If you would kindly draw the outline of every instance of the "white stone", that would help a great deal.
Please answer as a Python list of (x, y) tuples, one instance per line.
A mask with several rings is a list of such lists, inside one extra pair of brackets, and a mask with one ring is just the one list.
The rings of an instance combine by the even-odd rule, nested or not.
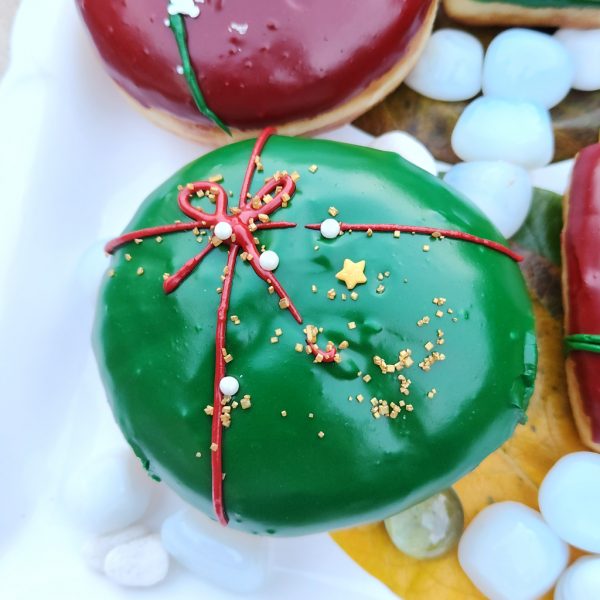
[(220, 391), (225, 395), (230, 396), (234, 396), (239, 390), (239, 384), (238, 380), (234, 377), (230, 376), (225, 376), (220, 380), (219, 387)]
[(452, 147), (457, 155), (464, 161), (493, 160), (501, 160), (520, 165), (527, 169), (542, 167), (550, 163), (554, 153), (554, 139), (551, 119), (548, 110), (532, 103), (499, 99), (487, 97), (481, 97), (469, 104), (459, 118), (452, 135)]
[(529, 173), (521, 167), (500, 161), (481, 161), (458, 164), (451, 168), (444, 177), (444, 181), (462, 193), (481, 210), (506, 238), (512, 237), (522, 226), (531, 208), (533, 189)]
[(444, 101), (460, 101), (469, 99), (480, 93), (482, 82), (482, 69), (484, 54), (483, 46), (475, 36), (456, 29), (439, 29), (431, 35), (416, 65), (404, 82), (412, 89), (423, 95), (433, 99)]
[(143, 469), (139, 461), (128, 448), (99, 456), (91, 460), (71, 476), (65, 487), (64, 501), (68, 512), (84, 529), (97, 534), (104, 534), (125, 528), (139, 520), (146, 512), (155, 488), (155, 484)]
[(88, 566), (93, 569), (99, 571), (103, 571), (104, 561), (106, 556), (112, 549), (116, 547), (147, 535), (148, 531), (144, 526), (136, 525), (120, 531), (102, 536), (96, 536), (91, 538), (86, 541), (82, 548), (82, 555)]
[(588, 556), (580, 558), (569, 567), (560, 578), (555, 589), (554, 600), (597, 600), (600, 596), (600, 556)]
[(320, 227), (320, 232), (323, 237), (327, 239), (332, 239), (336, 238), (339, 234), (341, 229), (340, 224), (337, 220), (331, 218), (323, 221)]
[(458, 556), (461, 567), (477, 588), (491, 600), (535, 600), (550, 590), (567, 565), (569, 554), (568, 546), (548, 527), (539, 513), (524, 505), (516, 502), (500, 502), (486, 508), (474, 518), (463, 535), (459, 544)]
[(600, 29), (581, 30), (577, 29), (560, 29), (555, 34), (555, 38), (563, 45), (570, 56), (574, 67), (574, 74), (572, 88), (583, 91), (594, 91), (600, 89)]
[(433, 175), (437, 175), (438, 171), (434, 157), (425, 146), (415, 137), (403, 131), (390, 131), (376, 138), (371, 142), (370, 147), (378, 150), (398, 153), (401, 157)]
[(150, 535), (118, 546), (109, 551), (104, 561), (103, 572), (110, 580), (120, 585), (130, 587), (149, 587), (157, 584), (164, 580), (168, 572), (169, 566), (169, 557), (160, 540), (158, 535)]
[(215, 225), (214, 230), (214, 235), (219, 239), (224, 241), (230, 238), (233, 232), (232, 226), (228, 222), (224, 221), (220, 221)]
[(279, 264), (279, 257), (277, 253), (271, 250), (267, 250), (261, 254), (260, 253), (259, 262), (260, 266), (264, 269), (268, 271), (272, 271), (276, 270)]
[(171, 15), (177, 15), (175, 14), (186, 15), (196, 19), (200, 14), (200, 8), (196, 4), (194, 0), (170, 0), (168, 7), (168, 13)]
[(572, 61), (564, 46), (551, 36), (529, 29), (514, 28), (506, 30), (498, 35), (489, 46), (484, 60), (483, 73), (483, 91), (485, 95), (514, 100), (534, 102), (546, 108), (551, 108), (563, 100), (569, 92), (573, 81), (574, 69)]
[(259, 589), (265, 581), (267, 575), (268, 555), (268, 540), (263, 537), (254, 536), (236, 531), (230, 527), (224, 527), (193, 510), (187, 509), (170, 516), (163, 524), (161, 533), (163, 544), (173, 558), (197, 576), (222, 588), (238, 593), (248, 593)]
[(561, 538), (570, 544), (587, 552), (600, 553), (600, 455), (592, 452), (577, 452), (565, 456), (558, 461), (547, 474), (539, 489), (539, 505), (544, 519)]

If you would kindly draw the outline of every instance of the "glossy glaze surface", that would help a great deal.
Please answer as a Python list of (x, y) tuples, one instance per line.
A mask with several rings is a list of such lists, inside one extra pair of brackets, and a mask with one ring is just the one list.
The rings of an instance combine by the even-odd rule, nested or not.
[[(576, 160), (569, 193), (563, 233), (563, 263), (566, 267), (565, 276), (567, 308), (566, 315), (566, 335), (579, 334), (600, 336), (600, 143), (581, 151)], [(586, 351), (572, 351), (571, 355), (585, 414), (589, 417), (592, 428), (592, 440), (600, 444), (600, 353)]]
[[(314, 116), (333, 108), (356, 95), (388, 71), (404, 56), (408, 44), (423, 23), (432, 0), (378, 0), (377, 5), (361, 0), (252, 0), (205, 0), (198, 18), (185, 17), (189, 50), (202, 92), (208, 105), (226, 124), (244, 129), (276, 124)], [(76, 0), (80, 10), (110, 74), (120, 86), (144, 106), (162, 109), (178, 117), (201, 123), (209, 122), (197, 109), (185, 79), (175, 71), (181, 61), (173, 32), (164, 25), (168, 2), (164, 0)]]
[[(437, 180), (392, 154), (330, 142), (272, 137), (261, 157), (267, 175), (283, 169), (302, 173), (293, 201), (276, 218), (299, 223), (296, 229), (259, 231), (260, 243), (280, 254), (277, 276), (304, 317), (304, 322), (323, 327), (323, 340), (350, 341), (340, 364), (314, 364), (312, 357), (294, 350), (305, 339), (301, 328), (245, 263), (235, 269), (229, 313), (239, 316), (240, 325), (227, 325), (227, 349), (234, 358), (227, 368), (240, 381), (240, 394), (252, 395), (252, 409), (236, 411), (223, 439), (224, 495), (232, 527), (260, 533), (290, 535), (333, 529), (388, 516), (449, 486), (508, 438), (523, 418), (535, 376), (536, 351), (530, 303), (518, 266), (507, 256), (476, 244), (407, 234), (351, 233), (330, 241), (301, 226), (329, 218), (328, 207), (335, 206), (344, 222), (402, 223), (461, 230), (504, 243), (495, 229), (478, 213)], [(172, 273), (201, 248), (191, 231), (119, 249), (112, 260), (115, 276), (106, 280), (101, 293), (95, 335), (98, 360), (117, 421), (147, 468), (195, 506), (211, 515), (210, 420), (203, 412), (212, 401), (217, 293), (227, 249), (218, 247), (176, 292), (167, 297), (162, 291), (163, 273)], [(185, 167), (148, 198), (125, 231), (167, 223), (182, 218), (177, 205), (178, 185), (223, 174), (223, 188), (238, 193), (253, 142), (227, 146)], [(377, 354), (392, 363), (405, 348), (412, 348), (415, 364), (401, 373), (412, 380), (409, 397), (401, 396), (396, 374), (383, 375), (372, 359)], [(345, 259), (366, 260), (367, 283), (356, 287), (358, 300), (351, 300), (344, 284), (335, 278)], [(398, 419), (372, 418), (370, 398), (411, 402), (415, 410), (402, 412)], [(443, 330), (445, 359), (425, 372), (417, 365), (429, 353), (423, 345), (436, 341), (438, 328)], [(440, 318), (433, 298), (447, 298)], [(270, 343), (276, 329), (283, 330), (278, 343)], [(372, 376), (368, 383), (356, 375), (359, 370)], [(432, 319), (427, 326), (416, 325), (426, 314)], [(338, 293), (333, 301), (326, 296), (331, 288)], [(431, 399), (426, 394), (434, 387), (438, 393)], [(311, 164), (319, 165), (316, 174), (308, 171)]]

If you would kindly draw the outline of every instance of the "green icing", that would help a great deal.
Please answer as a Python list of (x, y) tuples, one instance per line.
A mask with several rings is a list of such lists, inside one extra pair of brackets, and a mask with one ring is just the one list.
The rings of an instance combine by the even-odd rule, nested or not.
[[(340, 364), (315, 364), (309, 355), (295, 352), (294, 345), (305, 341), (301, 328), (244, 261), (237, 261), (229, 315), (236, 314), (242, 323), (227, 327), (227, 350), (234, 356), (227, 373), (240, 379), (240, 394), (252, 395), (252, 409), (234, 411), (231, 428), (223, 432), (224, 496), (231, 527), (262, 534), (296, 535), (344, 527), (390, 516), (450, 486), (511, 436), (516, 425), (523, 421), (535, 378), (537, 353), (530, 301), (518, 266), (506, 256), (472, 243), (412, 235), (348, 233), (331, 241), (302, 226), (329, 218), (327, 207), (336, 206), (344, 222), (411, 224), (461, 230), (506, 243), (489, 222), (442, 183), (393, 154), (326, 141), (272, 137), (261, 155), (266, 172), (256, 174), (252, 190), (257, 190), (267, 173), (298, 170), (302, 175), (290, 206), (273, 214), (272, 219), (298, 222), (296, 229), (257, 232), (260, 242), (282, 258), (276, 275), (308, 323), (325, 328), (318, 342), (349, 340)], [(219, 246), (175, 293), (167, 297), (162, 290), (162, 273), (173, 273), (202, 248), (191, 231), (165, 236), (161, 244), (151, 239), (118, 250), (110, 263), (116, 274), (103, 283), (95, 327), (95, 349), (109, 399), (120, 428), (148, 469), (189, 502), (211, 516), (210, 419), (202, 410), (212, 403), (217, 292), (228, 249)], [(177, 186), (223, 173), (223, 187), (238, 194), (253, 142), (247, 141), (223, 147), (183, 168), (147, 198), (125, 231), (166, 224), (184, 218), (177, 206)], [(415, 364), (401, 373), (412, 380), (409, 397), (401, 396), (396, 374), (383, 375), (371, 360), (377, 354), (392, 364), (406, 347), (412, 349)], [(367, 284), (356, 287), (357, 301), (335, 276), (346, 258), (366, 261)], [(370, 398), (412, 402), (414, 412), (402, 412), (398, 420), (372, 418)], [(437, 330), (443, 329), (445, 343), (434, 348), (447, 356), (427, 373), (419, 368), (428, 340), (436, 344)], [(435, 317), (434, 297), (447, 298), (442, 319)], [(269, 342), (276, 328), (284, 330), (277, 344)], [(427, 314), (431, 324), (419, 328), (416, 322)], [(368, 384), (356, 375), (359, 370), (372, 376)], [(213, 206), (204, 198), (197, 204), (212, 212)], [(333, 302), (325, 295), (332, 287), (338, 294)], [(313, 175), (307, 169), (314, 162), (320, 168)], [(434, 387), (438, 392), (431, 400), (426, 394)], [(379, 282), (378, 272), (391, 274)]]
[(533, 9), (542, 8), (600, 8), (600, 0), (474, 0), (477, 2), (490, 4), (502, 3), (507, 4), (511, 4)]
[(565, 346), (568, 352), (575, 351), (584, 351), (596, 353), (600, 353), (600, 335), (584, 334), (576, 334), (565, 337)]
[(169, 20), (170, 27), (174, 34), (182, 62), (183, 72), (185, 78), (189, 86), (190, 92), (199, 111), (230, 136), (231, 134), (230, 129), (222, 121), (208, 106), (201, 91), (191, 60), (187, 43), (187, 35), (184, 17), (178, 13), (174, 15), (170, 15)]

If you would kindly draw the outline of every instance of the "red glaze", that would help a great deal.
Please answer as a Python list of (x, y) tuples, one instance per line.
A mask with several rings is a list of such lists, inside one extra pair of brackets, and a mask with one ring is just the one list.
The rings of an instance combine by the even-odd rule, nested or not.
[[(433, 0), (206, 0), (198, 18), (185, 17), (190, 54), (202, 92), (208, 105), (227, 124), (244, 130), (313, 117), (334, 108), (355, 96), (388, 71), (406, 54), (408, 45), (422, 25)], [(168, 0), (75, 0), (113, 79), (127, 92), (146, 107), (163, 109), (177, 117), (204, 124), (210, 123), (196, 108), (184, 78), (175, 71), (180, 59), (173, 32), (163, 23), (167, 15)], [(232, 22), (249, 26), (244, 36), (229, 29)]]
[[(340, 223), (340, 231), (366, 231), (390, 233), (397, 232), (415, 234), (444, 237), (472, 243), (479, 244), (506, 255), (517, 262), (521, 262), (523, 258), (506, 247), (496, 242), (469, 234), (465, 232), (449, 230), (437, 229), (428, 227), (390, 224), (354, 224)], [(306, 226), (307, 229), (317, 230), (320, 229), (320, 224), (311, 224)]]
[[(568, 207), (563, 235), (563, 258), (565, 262), (566, 306), (566, 335), (579, 334), (600, 334), (600, 143), (581, 150), (577, 158), (574, 169), (568, 199)], [(585, 414), (590, 419), (592, 428), (592, 439), (596, 444), (600, 442), (600, 354), (583, 351), (572, 351), (571, 355)]]

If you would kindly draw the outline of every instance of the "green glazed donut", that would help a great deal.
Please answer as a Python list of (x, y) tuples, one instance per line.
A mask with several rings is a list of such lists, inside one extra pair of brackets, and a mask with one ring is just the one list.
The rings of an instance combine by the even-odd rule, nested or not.
[[(300, 535), (386, 518), (452, 485), (508, 439), (525, 416), (535, 377), (537, 356), (532, 309), (521, 273), (503, 238), (479, 211), (440, 181), (394, 154), (334, 142), (273, 136), (267, 131), (257, 142), (247, 141), (223, 147), (184, 167), (146, 199), (122, 236), (106, 248), (114, 255), (100, 294), (95, 327), (95, 350), (111, 407), (120, 428), (149, 473), (203, 512), (229, 526), (257, 534)], [(321, 236), (320, 223), (335, 217), (342, 231), (332, 239)], [(211, 228), (218, 221), (232, 225), (233, 236), (221, 243)], [(238, 209), (240, 190), (245, 202)]]

